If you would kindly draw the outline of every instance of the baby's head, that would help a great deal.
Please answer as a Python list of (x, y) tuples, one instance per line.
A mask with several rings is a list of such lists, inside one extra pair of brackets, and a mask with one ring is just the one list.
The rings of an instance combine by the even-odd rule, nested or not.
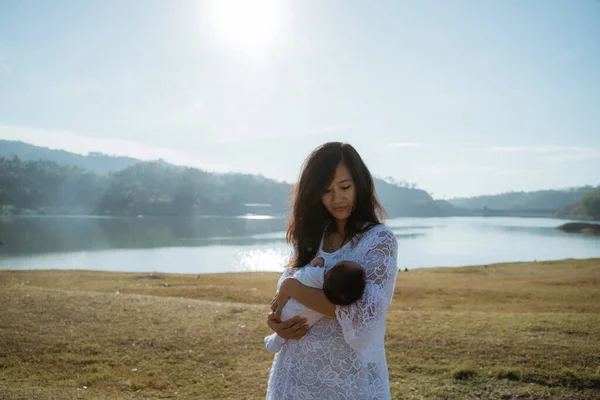
[(357, 263), (350, 261), (341, 261), (334, 266), (331, 270), (325, 272), (324, 277), (323, 290), (325, 295), (330, 302), (337, 305), (348, 305), (358, 300), (363, 294), (366, 284), (366, 275), (364, 269)]

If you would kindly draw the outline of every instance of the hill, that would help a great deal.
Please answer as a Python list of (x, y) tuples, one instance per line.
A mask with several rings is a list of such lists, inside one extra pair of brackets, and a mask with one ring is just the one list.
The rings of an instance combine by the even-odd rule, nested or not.
[(567, 206), (555, 212), (554, 217), (567, 219), (590, 220), (600, 220), (600, 190), (596, 190), (585, 194), (579, 202)]
[[(0, 141), (0, 153), (7, 156), (0, 159), (0, 205), (5, 213), (83, 214), (124, 215), (239, 215), (250, 213), (285, 215), (288, 211), (290, 184), (273, 180), (260, 175), (232, 173), (223, 174), (204, 171), (194, 168), (176, 166), (160, 161), (144, 162), (132, 158), (116, 157), (95, 153), (85, 156), (64, 151), (38, 147), (20, 142)], [(379, 197), (390, 217), (411, 216), (444, 216), (455, 214), (454, 207), (443, 201), (436, 201), (424, 190), (407, 187), (380, 179), (374, 179)]]
[(585, 194), (595, 190), (600, 189), (600, 185), (596, 188), (589, 186), (573, 188), (562, 190), (547, 190), (527, 192), (514, 192), (492, 195), (486, 195), (474, 197), (462, 198), (456, 198), (448, 200), (449, 203), (458, 208), (472, 210), (488, 209), (509, 211), (514, 210), (541, 210), (554, 211), (568, 206), (578, 202), (582, 199)]
[(423, 217), (444, 216), (457, 215), (458, 211), (449, 202), (442, 200), (434, 200), (425, 190), (414, 188), (400, 186), (399, 184), (381, 179), (375, 178), (375, 183), (376, 191), (380, 199), (390, 216), (406, 216)]
[(140, 162), (138, 159), (127, 157), (112, 156), (100, 153), (93, 152), (86, 155), (82, 155), (62, 150), (48, 149), (50, 148), (36, 146), (18, 141), (14, 141), (0, 140), (0, 157), (10, 158), (17, 157), (24, 161), (38, 161), (40, 160), (53, 161), (61, 165), (67, 165), (76, 166), (102, 175), (118, 171), (136, 164)]

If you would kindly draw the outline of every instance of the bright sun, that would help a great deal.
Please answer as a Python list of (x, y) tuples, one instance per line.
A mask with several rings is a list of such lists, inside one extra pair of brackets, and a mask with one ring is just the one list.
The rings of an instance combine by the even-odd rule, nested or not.
[(263, 50), (274, 41), (280, 28), (281, 20), (281, 1), (275, 0), (214, 0), (210, 3), (211, 9), (211, 19), (215, 29), (223, 39), (232, 45), (240, 48), (249, 53), (255, 53)]

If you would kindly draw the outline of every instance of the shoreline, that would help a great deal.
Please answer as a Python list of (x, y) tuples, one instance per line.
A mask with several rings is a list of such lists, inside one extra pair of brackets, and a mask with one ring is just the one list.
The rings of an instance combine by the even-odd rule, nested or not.
[[(26, 269), (4, 269), (0, 268), (0, 275), (4, 272), (86, 272), (108, 273), (123, 274), (155, 274), (179, 276), (196, 276), (213, 275), (236, 274), (273, 274), (282, 275), (284, 268), (278, 271), (272, 270), (227, 271), (217, 272), (168, 272), (156, 270), (140, 271), (124, 271), (96, 269), (62, 269), (58, 268), (38, 269), (34, 268)], [(536, 264), (555, 263), (579, 261), (597, 261), (600, 265), (600, 257), (587, 257), (581, 258), (567, 257), (569, 258), (551, 259), (544, 259), (528, 261), (512, 261), (492, 262), (485, 264), (451, 265), (412, 267), (405, 271), (405, 267), (398, 267), (398, 273), (414, 271), (445, 269), (452, 269), (490, 267), (525, 264)]]
[[(242, 218), (255, 219), (258, 217), (265, 217), (265, 219), (287, 219), (289, 215), (251, 214), (239, 214), (231, 215), (209, 214), (187, 215), (167, 214), (133, 215), (105, 214), (55, 214), (33, 213), (24, 213), (22, 214), (0, 214), (0, 218), (79, 218), (102, 219), (117, 219), (121, 218), (126, 219), (146, 218), (169, 219), (187, 219), (191, 218), (206, 219), (213, 218), (217, 219), (222, 218)], [(508, 214), (488, 215), (469, 213), (458, 213), (449, 215), (408, 215), (389, 217), (388, 220), (411, 218), (422, 218), (426, 219), (443, 218), (484, 218), (488, 219), (499, 218), (550, 219), (560, 221), (565, 220), (579, 222), (596, 222), (600, 220), (589, 218), (579, 218), (567, 216), (543, 215), (526, 215), (516, 214), (512, 215)]]

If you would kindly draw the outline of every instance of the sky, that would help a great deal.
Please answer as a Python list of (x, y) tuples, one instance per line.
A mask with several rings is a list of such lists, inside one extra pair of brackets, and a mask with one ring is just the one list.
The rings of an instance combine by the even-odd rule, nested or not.
[(346, 141), (357, 149), (374, 176), (412, 182), (439, 198), (600, 184), (600, 0), (407, 1), (317, 0), (288, 1), (264, 0), (167, 1), (145, 0), (64, 1), (0, 0), (0, 138), (85, 154), (94, 151), (149, 160), (159, 158), (212, 171), (260, 174), (281, 181), (296, 182), (304, 159), (317, 146), (328, 141)]

